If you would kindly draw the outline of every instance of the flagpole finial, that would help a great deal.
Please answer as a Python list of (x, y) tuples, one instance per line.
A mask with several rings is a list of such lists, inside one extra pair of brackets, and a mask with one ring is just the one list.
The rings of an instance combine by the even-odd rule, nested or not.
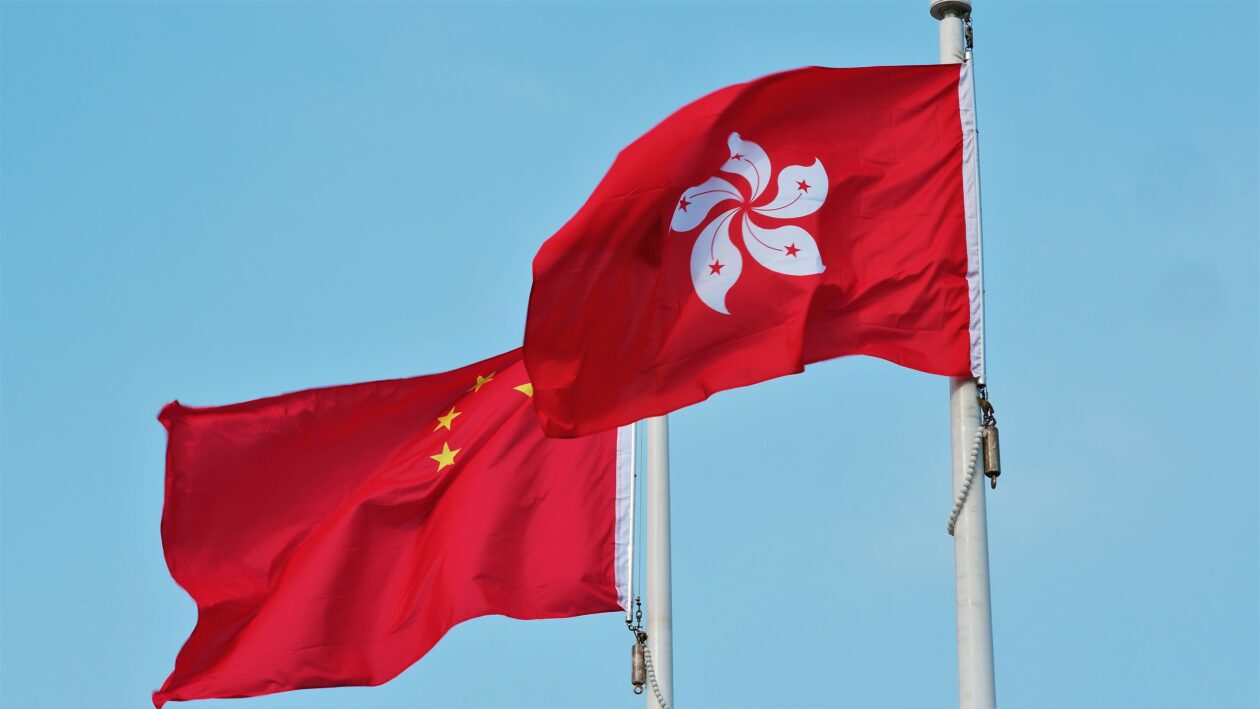
[(938, 20), (942, 20), (947, 16), (951, 14), (961, 18), (965, 18), (970, 16), (972, 8), (972, 3), (966, 0), (931, 0), (930, 5), (930, 12), (933, 17)]

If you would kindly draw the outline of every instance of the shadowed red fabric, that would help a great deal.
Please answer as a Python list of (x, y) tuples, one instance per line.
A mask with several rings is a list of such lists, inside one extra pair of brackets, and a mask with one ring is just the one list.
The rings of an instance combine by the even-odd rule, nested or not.
[(518, 349), (462, 369), (438, 375), (310, 390), (223, 407), (191, 408), (172, 402), (159, 416), (169, 433), (162, 539), (171, 575), (197, 602), (198, 622), (155, 701), (251, 696), (300, 688), (379, 684), (391, 679), (428, 651), (455, 623), (493, 613), (524, 619), (567, 617), (619, 609), (614, 567), (616, 432), (571, 440), (545, 439), (532, 409), (526, 372)]

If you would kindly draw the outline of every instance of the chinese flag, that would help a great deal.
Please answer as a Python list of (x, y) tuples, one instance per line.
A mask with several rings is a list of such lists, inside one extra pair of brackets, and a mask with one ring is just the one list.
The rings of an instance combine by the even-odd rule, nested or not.
[(982, 375), (980, 255), (974, 108), (968, 64), (847, 69), (803, 68), (719, 90), (679, 110), (622, 151), (585, 205), (536, 255), (525, 340), (526, 363), (535, 387), (537, 409), (547, 435), (577, 437), (699, 402), (715, 392), (798, 372), (809, 362), (862, 353), (930, 373), (959, 376)]
[(191, 408), (172, 402), (159, 416), (169, 433), (162, 539), (171, 575), (195, 600), (199, 619), (164, 686), (152, 697), (157, 708), (171, 700), (252, 696), (301, 688), (380, 684), (394, 677), (431, 649), (451, 626), (474, 617), (495, 613), (521, 619), (557, 618), (616, 610), (624, 606), (629, 483), (625, 431), (568, 440), (544, 438), (529, 400), (533, 392), (518, 350), (445, 374), (311, 390), (223, 407)]

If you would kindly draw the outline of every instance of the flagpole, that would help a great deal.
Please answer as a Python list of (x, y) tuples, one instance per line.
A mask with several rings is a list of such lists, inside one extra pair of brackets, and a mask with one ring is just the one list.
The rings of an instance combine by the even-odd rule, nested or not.
[(628, 626), (634, 622), (634, 601), (635, 595), (638, 590), (635, 585), (635, 559), (636, 517), (638, 513), (636, 502), (638, 483), (638, 453), (640, 430), (641, 426), (637, 422), (630, 425), (629, 438), (628, 462), (630, 480), (629, 485), (629, 532), (627, 540), (626, 592), (625, 601), (626, 622)]
[[(985, 498), (985, 484), (976, 484), (971, 487), (954, 529), (955, 552), (958, 681), (960, 709), (995, 709), (996, 705)], [(950, 382), (951, 439), (953, 492), (956, 499), (967, 473), (967, 458), (980, 423), (977, 382), (970, 378), (952, 378)], [(940, 64), (957, 64), (967, 60), (964, 20), (970, 16), (972, 6), (970, 0), (931, 0), (930, 12), (939, 22)]]
[[(668, 440), (668, 422), (667, 415), (645, 419), (646, 458), (645, 503), (645, 568), (646, 599), (645, 618), (648, 651), (652, 669), (646, 694), (646, 709), (666, 709), (673, 704), (672, 661), (672, 620)], [(665, 703), (657, 698), (658, 688)]]

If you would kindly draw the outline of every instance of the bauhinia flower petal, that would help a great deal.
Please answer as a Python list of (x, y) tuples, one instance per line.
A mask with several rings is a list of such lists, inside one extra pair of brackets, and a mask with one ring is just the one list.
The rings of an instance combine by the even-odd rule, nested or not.
[(742, 198), (737, 188), (727, 181), (713, 176), (700, 185), (687, 189), (677, 203), (671, 222), (671, 229), (676, 232), (687, 232), (699, 226), (705, 219), (713, 207), (720, 202), (731, 199), (741, 200)]
[(753, 203), (767, 187), (772, 175), (771, 163), (766, 153), (757, 143), (743, 140), (737, 132), (732, 132), (728, 139), (730, 155), (720, 169), (725, 172), (736, 174), (744, 178), (750, 186), (751, 196), (747, 202)]
[(768, 204), (753, 209), (758, 213), (774, 218), (787, 219), (805, 216), (816, 211), (822, 206), (828, 192), (828, 181), (826, 173), (820, 161), (816, 159), (812, 166), (788, 166), (781, 171), (777, 179), (778, 189), (775, 199)]
[(729, 314), (725, 301), (726, 294), (736, 282), (742, 270), (742, 257), (739, 250), (730, 240), (730, 227), (739, 209), (732, 209), (714, 218), (701, 232), (693, 248), (690, 265), (692, 279), (697, 296), (710, 308), (722, 314)]
[[(801, 276), (820, 274), (825, 270), (815, 239), (802, 228), (790, 225), (776, 228), (762, 228), (757, 225), (745, 214), (742, 225), (745, 247), (757, 262), (767, 269), (786, 275)], [(693, 254), (693, 273), (695, 260)]]

